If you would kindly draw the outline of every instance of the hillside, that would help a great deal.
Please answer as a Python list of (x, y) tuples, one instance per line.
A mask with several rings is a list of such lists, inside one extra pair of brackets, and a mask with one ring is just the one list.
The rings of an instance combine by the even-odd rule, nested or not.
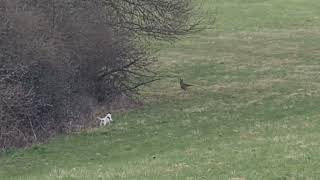
[[(315, 0), (203, 0), (203, 7), (211, 13), (218, 13), (214, 28), (180, 40), (174, 44), (163, 45), (159, 57), (160, 72), (173, 78), (165, 78), (142, 91), (145, 106), (140, 109), (112, 115), (115, 123), (108, 127), (90, 130), (75, 135), (55, 137), (47, 144), (34, 146), (28, 149), (11, 151), (0, 155), (0, 179), (20, 180), (87, 179), (116, 180), (167, 179), (217, 179), (226, 180), (234, 178), (242, 178), (247, 180), (268, 179), (315, 179), (319, 178), (320, 154), (320, 122), (320, 63), (319, 59), (320, 31), (320, 4)], [(187, 82), (195, 85), (185, 92), (180, 90), (178, 79), (181, 75)]]

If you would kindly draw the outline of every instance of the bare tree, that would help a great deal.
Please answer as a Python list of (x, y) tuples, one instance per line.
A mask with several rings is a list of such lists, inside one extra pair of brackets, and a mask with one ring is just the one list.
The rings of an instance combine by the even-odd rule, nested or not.
[(84, 124), (91, 116), (96, 103), (110, 103), (118, 96), (124, 94), (129, 96), (137, 92), (140, 86), (157, 80), (157, 74), (149, 68), (156, 60), (145, 48), (154, 40), (172, 40), (195, 30), (200, 20), (191, 21), (193, 9), (191, 0), (67, 0), (0, 0), (0, 148), (5, 148), (11, 146), (22, 146), (36, 141), (43, 140), (53, 134), (65, 131), (71, 124)]

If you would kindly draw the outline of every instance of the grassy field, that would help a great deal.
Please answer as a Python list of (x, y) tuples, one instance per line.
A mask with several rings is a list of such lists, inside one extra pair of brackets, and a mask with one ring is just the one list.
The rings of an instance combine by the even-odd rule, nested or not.
[(126, 113), (113, 115), (115, 122), (112, 126), (69, 136), (62, 136), (52, 139), (49, 144), (35, 146), (26, 150), (21, 150), (0, 154), (0, 179), (17, 180), (85, 180), (89, 179), (108, 180), (165, 180), (174, 179), (189, 180), (193, 179), (242, 180), (256, 180), (260, 179), (281, 180), (319, 179), (320, 175), (320, 60), (320, 3), (316, 0), (203, 0), (203, 7), (210, 13), (218, 13), (215, 28), (183, 39), (172, 45), (165, 45), (159, 54), (161, 74), (184, 77), (188, 83), (197, 84), (187, 92), (183, 92), (179, 89), (178, 78), (166, 78), (146, 89), (143, 93), (146, 104), (144, 108)]

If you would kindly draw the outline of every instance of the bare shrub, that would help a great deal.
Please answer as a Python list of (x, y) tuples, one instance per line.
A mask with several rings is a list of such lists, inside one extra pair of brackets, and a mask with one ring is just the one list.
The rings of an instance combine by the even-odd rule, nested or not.
[(84, 127), (92, 117), (96, 104), (111, 104), (120, 97), (130, 97), (138, 91), (139, 87), (156, 80), (156, 73), (149, 69), (156, 59), (147, 52), (146, 48), (153, 39), (171, 40), (194, 30), (198, 21), (189, 22), (192, 13), (191, 0), (92, 0), (88, 1), (68, 0), (0, 0), (0, 148), (5, 148), (13, 146), (23, 146), (37, 141), (41, 141), (54, 134), (71, 130), (76, 127)]

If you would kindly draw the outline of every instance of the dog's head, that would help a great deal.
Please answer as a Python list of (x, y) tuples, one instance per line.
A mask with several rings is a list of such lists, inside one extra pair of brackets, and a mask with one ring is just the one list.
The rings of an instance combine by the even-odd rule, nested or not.
[(110, 121), (112, 121), (112, 117), (111, 113), (108, 113), (106, 116), (106, 118)]

